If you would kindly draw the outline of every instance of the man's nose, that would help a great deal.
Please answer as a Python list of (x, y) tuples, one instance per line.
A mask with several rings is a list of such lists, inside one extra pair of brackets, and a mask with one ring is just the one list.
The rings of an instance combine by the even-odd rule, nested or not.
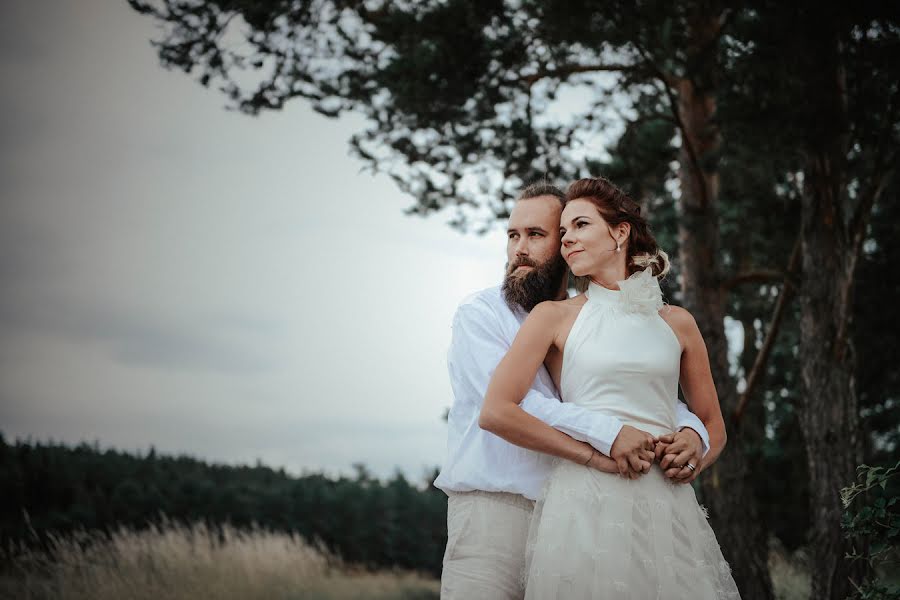
[(528, 256), (528, 252), (527, 239), (525, 238), (520, 238), (516, 244), (515, 248), (515, 252), (517, 256)]

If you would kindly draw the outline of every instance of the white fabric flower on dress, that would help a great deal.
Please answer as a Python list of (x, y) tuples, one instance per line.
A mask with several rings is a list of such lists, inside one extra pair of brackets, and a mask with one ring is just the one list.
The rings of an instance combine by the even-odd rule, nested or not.
[(662, 292), (657, 278), (653, 274), (650, 266), (646, 269), (635, 273), (625, 280), (618, 282), (621, 293), (622, 310), (631, 313), (654, 314), (660, 310), (664, 305), (662, 298)]

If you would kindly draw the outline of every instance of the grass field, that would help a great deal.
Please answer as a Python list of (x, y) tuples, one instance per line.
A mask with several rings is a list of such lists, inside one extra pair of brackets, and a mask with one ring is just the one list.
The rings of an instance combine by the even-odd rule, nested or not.
[(210, 599), (236, 600), (351, 599), (386, 599), (424, 600), (438, 598), (439, 582), (412, 573), (394, 572), (368, 572), (346, 566), (296, 536), (257, 530), (245, 533), (226, 526), (220, 534), (200, 525), (189, 527), (168, 525), (139, 532), (123, 530), (117, 532), (108, 540), (89, 534), (56, 539), (53, 559), (36, 552), (20, 551), (0, 580), (0, 597), (21, 600), (189, 600)]
[[(311, 599), (322, 600), (375, 599), (427, 600), (439, 597), (439, 582), (413, 573), (397, 572), (369, 572), (348, 566), (296, 536), (259, 530), (244, 532), (225, 526), (219, 533), (200, 525), (188, 527), (170, 524), (137, 532), (122, 529), (106, 540), (94, 533), (54, 539), (55, 550), (53, 559), (39, 552), (21, 551), (0, 577), (0, 598), (22, 600), (288, 600)], [(773, 547), (770, 554), (770, 567), (778, 600), (799, 600), (808, 598), (810, 586), (803, 552), (790, 556), (778, 547)]]
[(774, 589), (776, 600), (807, 600), (810, 594), (811, 586), (810, 577), (808, 569), (808, 559), (804, 551), (800, 550), (792, 554), (787, 553), (778, 543), (774, 543), (770, 546), (769, 557), (769, 567)]

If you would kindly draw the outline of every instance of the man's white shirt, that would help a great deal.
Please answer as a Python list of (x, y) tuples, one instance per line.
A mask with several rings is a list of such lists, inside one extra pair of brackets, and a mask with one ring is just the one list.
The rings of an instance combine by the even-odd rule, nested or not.
[[(504, 299), (499, 285), (469, 296), (459, 306), (453, 320), (452, 339), (448, 355), (448, 367), (454, 400), (448, 416), (448, 437), (446, 457), (435, 486), (447, 492), (482, 491), (515, 493), (536, 501), (554, 462), (554, 457), (516, 446), (479, 427), (478, 421), (485, 394), (493, 372), (510, 347), (527, 314), (521, 310), (511, 310)], [(607, 456), (623, 424), (619, 419), (560, 400), (548, 371), (542, 365), (521, 405), (525, 411), (576, 439), (590, 444)], [(701, 436), (705, 453), (709, 447), (708, 433), (700, 420), (681, 402), (676, 400), (677, 428), (691, 427)]]

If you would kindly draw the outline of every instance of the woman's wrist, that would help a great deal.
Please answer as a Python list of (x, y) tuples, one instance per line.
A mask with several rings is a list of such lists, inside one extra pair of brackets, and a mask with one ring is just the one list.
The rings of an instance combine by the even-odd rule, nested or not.
[(587, 466), (596, 470), (607, 473), (618, 474), (618, 468), (615, 461), (604, 455), (598, 451), (595, 451), (588, 463)]
[(587, 459), (582, 464), (583, 466), (587, 466), (593, 459), (596, 453), (596, 450), (592, 447)]
[(584, 465), (589, 463), (592, 459), (592, 455), (593, 447), (587, 443), (568, 438), (565, 449), (558, 456), (579, 465)]

